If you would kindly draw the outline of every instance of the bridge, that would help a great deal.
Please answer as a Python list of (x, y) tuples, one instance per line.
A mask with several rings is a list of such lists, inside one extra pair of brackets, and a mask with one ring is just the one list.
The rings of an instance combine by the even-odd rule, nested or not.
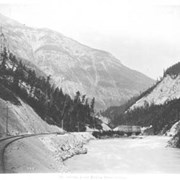
[(121, 125), (117, 127), (112, 131), (118, 132), (124, 135), (124, 134), (128, 135), (128, 136), (133, 134), (138, 135), (141, 133), (141, 127), (139, 126), (135, 126), (125, 125)]

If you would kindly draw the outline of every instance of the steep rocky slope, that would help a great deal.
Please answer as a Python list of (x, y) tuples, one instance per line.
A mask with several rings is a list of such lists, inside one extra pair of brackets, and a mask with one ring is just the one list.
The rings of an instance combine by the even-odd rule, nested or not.
[(2, 89), (2, 86), (0, 86), (0, 139), (6, 135), (8, 128), (8, 134), (12, 136), (14, 135), (27, 134), (33, 134), (50, 133), (59, 132), (59, 134), (44, 135), (40, 135), (19, 140), (11, 144), (5, 151), (5, 172), (10, 173), (47, 172), (66, 172), (69, 170), (64, 166), (63, 161), (75, 155), (87, 153), (87, 149), (82, 146), (91, 139), (95, 139), (91, 133), (74, 133), (62, 134), (64, 131), (60, 128), (56, 126), (47, 124), (46, 122), (42, 120), (30, 106), (17, 97), (10, 91), (5, 93), (6, 88)]
[[(163, 134), (167, 132), (167, 131), (171, 129), (170, 134), (174, 135), (175, 133), (172, 134), (172, 130), (171, 128), (175, 123), (179, 121), (180, 113), (180, 105), (179, 107), (180, 101), (180, 62), (168, 68), (165, 72), (163, 76), (157, 83), (147, 90), (143, 92), (140, 96), (134, 98), (125, 104), (119, 107), (113, 107), (108, 109), (104, 114), (111, 118), (112, 118), (113, 125), (127, 124), (131, 125), (148, 126), (152, 126), (153, 130), (155, 134)], [(175, 127), (174, 130), (175, 131)]]
[(178, 100), (180, 97), (180, 62), (178, 62), (167, 69), (164, 73), (163, 77), (153, 86), (141, 94), (129, 109), (130, 111), (139, 108), (146, 108), (147, 106), (156, 105), (163, 105), (174, 100)]
[(34, 64), (47, 75), (50, 75), (55, 85), (62, 87), (64, 91), (72, 95), (78, 90), (83, 94), (87, 94), (89, 98), (96, 97), (96, 108), (104, 108), (113, 105), (118, 105), (132, 96), (149, 87), (154, 81), (146, 76), (138, 72), (125, 67), (120, 61), (107, 52), (91, 48), (81, 44), (76, 41), (66, 37), (59, 33), (48, 29), (36, 29), (28, 27), (6, 17), (0, 14), (0, 21), (3, 28), (3, 32), (7, 40), (9, 48), (16, 55)]
[[(39, 133), (58, 132), (62, 132), (62, 129), (57, 127), (57, 126), (50, 125), (48, 124), (39, 117), (30, 106), (26, 104), (22, 101), (19, 98), (19, 103), (20, 101), (21, 105), (15, 105), (8, 101), (5, 101), (0, 98), (0, 137), (5, 135), (6, 133), (6, 128), (7, 116), (8, 118), (8, 132), (10, 135), (25, 134)], [(8, 115), (7, 112), (7, 106), (8, 108)]]
[(130, 109), (132, 110), (132, 109), (140, 107), (145, 107), (146, 105), (150, 105), (149, 106), (153, 104), (156, 105), (161, 105), (167, 102), (175, 99), (179, 99), (180, 97), (180, 76), (173, 76), (168, 74), (163, 78), (161, 82), (158, 83), (152, 91), (148, 94), (139, 99), (134, 105), (132, 105)]

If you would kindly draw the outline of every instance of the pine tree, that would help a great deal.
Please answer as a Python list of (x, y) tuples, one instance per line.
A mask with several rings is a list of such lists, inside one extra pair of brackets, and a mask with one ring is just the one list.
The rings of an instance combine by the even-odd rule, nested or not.
[[(2, 54), (3, 60), (0, 65), (0, 68), (4, 67), (4, 71), (0, 70), (1, 75), (0, 82), (4, 84), (13, 91), (21, 98), (34, 108), (34, 109), (41, 117), (43, 119), (49, 123), (54, 124), (60, 126), (63, 124), (63, 129), (70, 131), (85, 131), (85, 125), (91, 123), (91, 113), (95, 113), (94, 112), (95, 97), (92, 101), (90, 106), (88, 100), (85, 95), (81, 96), (80, 92), (78, 91), (73, 99), (68, 95), (63, 93), (62, 88), (58, 88), (51, 84), (49, 75), (47, 78), (43, 77), (37, 77), (35, 71), (26, 67), (22, 62), (17, 60), (15, 56), (9, 51), (9, 56), (6, 49), (4, 48), (4, 52)], [(12, 69), (7, 68), (6, 69), (7, 61), (12, 65)]]
[(7, 50), (6, 47), (4, 47), (3, 52), (1, 54), (1, 58), (2, 60), (0, 68), (2, 72), (3, 70), (3, 73), (6, 69), (6, 65), (8, 58)]

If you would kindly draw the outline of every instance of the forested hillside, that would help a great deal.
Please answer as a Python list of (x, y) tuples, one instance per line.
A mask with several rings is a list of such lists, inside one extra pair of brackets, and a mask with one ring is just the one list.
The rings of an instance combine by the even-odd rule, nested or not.
[(109, 108), (101, 114), (108, 117), (112, 119), (111, 125), (114, 127), (122, 124), (133, 125), (148, 126), (152, 125), (154, 129), (154, 133), (157, 134), (165, 131), (171, 128), (172, 125), (179, 120), (180, 110), (180, 103), (179, 92), (178, 90), (180, 86), (179, 81), (180, 67), (180, 63), (177, 63), (164, 71), (164, 76), (153, 86), (138, 96), (131, 99), (123, 105), (118, 107), (113, 107)]
[(167, 75), (171, 75), (171, 76), (175, 75), (176, 76), (180, 74), (180, 62), (179, 62), (174, 65), (168, 68), (168, 69), (164, 71), (164, 77)]
[(86, 95), (81, 95), (79, 91), (76, 94), (73, 99), (67, 94), (63, 93), (62, 89), (54, 86), (50, 82), (51, 77), (49, 75), (46, 79), (44, 76), (37, 76), (34, 70), (26, 66), (11, 52), (10, 52), (5, 46), (0, 55), (0, 98), (13, 103), (17, 105), (21, 105), (17, 98), (19, 97), (31, 106), (43, 120), (50, 124), (53, 124), (63, 128), (68, 131), (85, 131), (85, 126), (88, 126), (92, 128), (100, 128), (100, 127), (94, 117), (95, 98), (89, 101)]
[(51, 80), (55, 83), (57, 87), (62, 88), (63, 92), (68, 94), (73, 98), (75, 93), (79, 91), (83, 94), (92, 99), (94, 97), (96, 98), (95, 109), (98, 110), (103, 110), (110, 106), (122, 104), (126, 100), (151, 86), (154, 82), (154, 80), (139, 72), (128, 68), (122, 64), (120, 60), (115, 57), (110, 53), (103, 50), (99, 50), (80, 43), (77, 41), (65, 36), (58, 32), (45, 28), (40, 29), (29, 27), (14, 20), (0, 14), (0, 22), (2, 27), (2, 31), (9, 45), (9, 48), (13, 54), (22, 59), (23, 64), (31, 63), (36, 71), (38, 75), (39, 70), (47, 76), (51, 75)]

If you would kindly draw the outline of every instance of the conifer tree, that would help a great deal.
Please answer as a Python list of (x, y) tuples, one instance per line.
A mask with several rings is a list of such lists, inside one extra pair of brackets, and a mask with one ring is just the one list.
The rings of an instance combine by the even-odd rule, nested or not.
[(1, 54), (1, 60), (2, 60), (0, 68), (1, 68), (1, 71), (5, 72), (7, 60), (8, 60), (8, 56), (7, 52), (6, 47), (4, 47), (3, 52)]

